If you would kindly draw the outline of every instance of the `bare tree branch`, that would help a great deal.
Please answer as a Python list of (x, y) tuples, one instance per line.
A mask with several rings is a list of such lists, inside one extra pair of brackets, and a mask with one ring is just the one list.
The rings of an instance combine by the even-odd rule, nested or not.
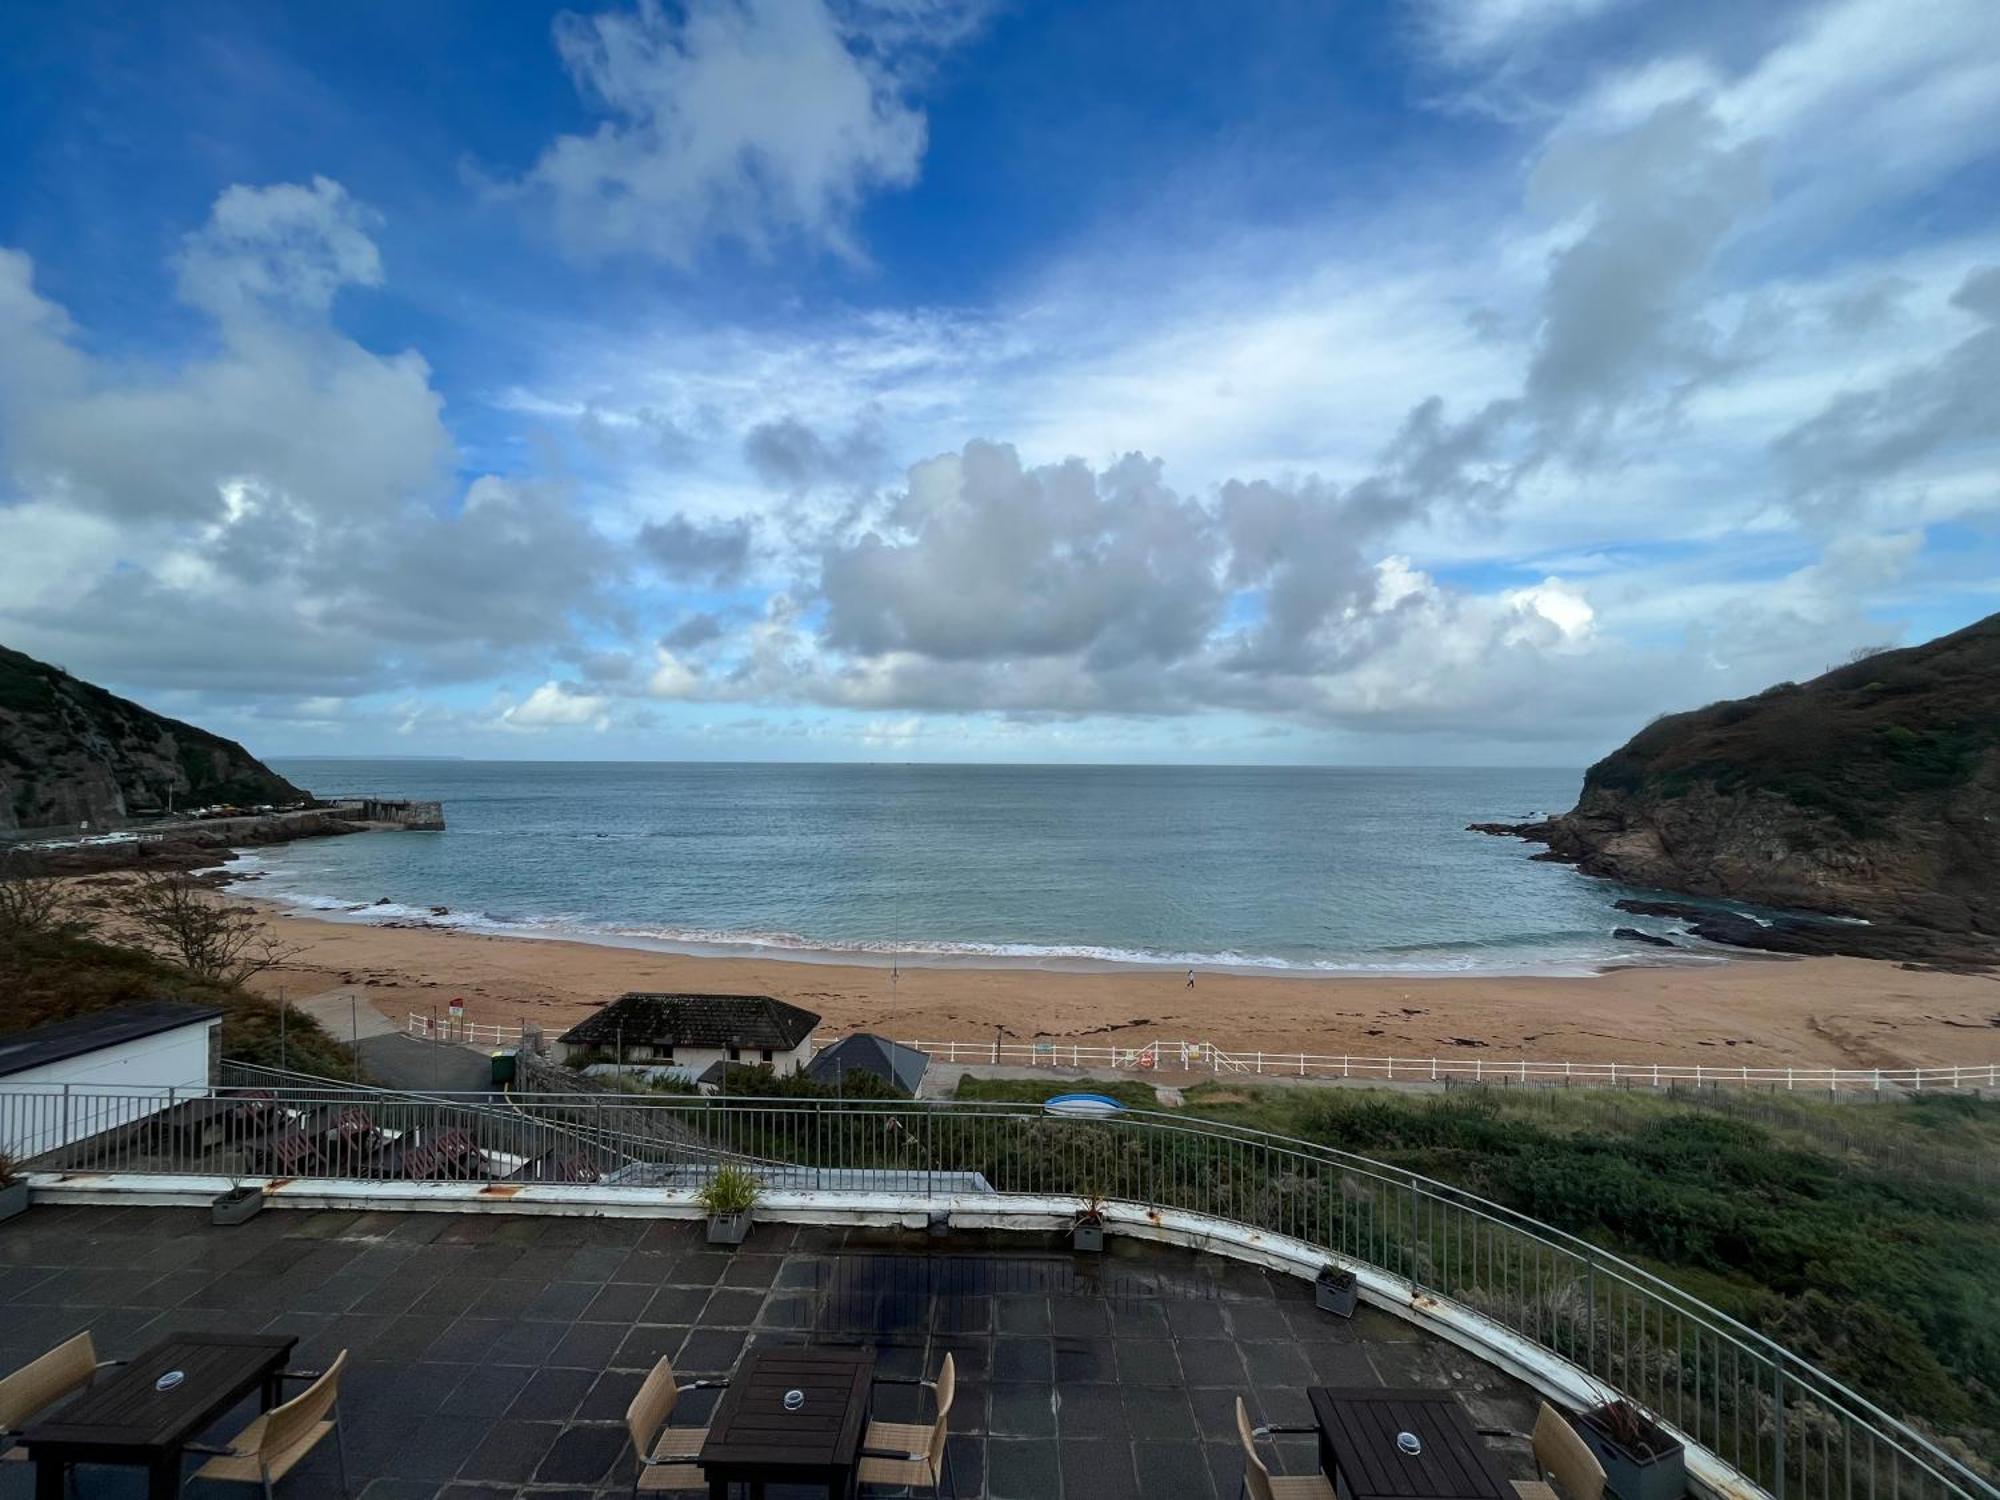
[(288, 961), (303, 949), (283, 943), (269, 929), (253, 907), (225, 902), (199, 880), (183, 872), (144, 874), (124, 889), (119, 904), (141, 946), (182, 965), (199, 978), (233, 985)]

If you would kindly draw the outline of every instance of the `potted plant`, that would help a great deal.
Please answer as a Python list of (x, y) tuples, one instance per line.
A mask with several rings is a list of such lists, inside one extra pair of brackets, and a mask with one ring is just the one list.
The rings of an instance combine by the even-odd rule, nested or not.
[(1105, 1200), (1093, 1190), (1087, 1194), (1084, 1206), (1072, 1226), (1071, 1237), (1073, 1250), (1088, 1252), (1101, 1252), (1104, 1247), (1104, 1218)]
[(1317, 1276), (1314, 1284), (1315, 1302), (1319, 1308), (1350, 1319), (1355, 1312), (1358, 1296), (1357, 1279), (1354, 1272), (1336, 1267), (1332, 1262), (1327, 1262)]
[(761, 1184), (755, 1176), (743, 1168), (727, 1165), (718, 1169), (697, 1192), (696, 1200), (708, 1213), (707, 1241), (713, 1244), (740, 1245), (746, 1237), (752, 1222), (752, 1208), (759, 1194)]
[(232, 1176), (230, 1190), (211, 1200), (211, 1221), (213, 1225), (225, 1227), (241, 1224), (261, 1210), (265, 1196), (261, 1187), (246, 1186)]
[(29, 1205), (29, 1186), (26, 1178), (18, 1173), (11, 1158), (0, 1152), (0, 1220), (6, 1220), (26, 1211)]
[(1606, 1474), (1606, 1487), (1621, 1500), (1680, 1500), (1686, 1491), (1685, 1448), (1649, 1412), (1623, 1397), (1612, 1397), (1580, 1412), (1576, 1428), (1585, 1443), (1597, 1457)]

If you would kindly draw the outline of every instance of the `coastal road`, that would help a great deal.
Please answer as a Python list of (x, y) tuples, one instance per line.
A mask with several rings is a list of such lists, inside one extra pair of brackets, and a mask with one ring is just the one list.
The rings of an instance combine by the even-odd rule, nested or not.
[(375, 1087), (424, 1092), (475, 1092), (492, 1095), (490, 1053), (453, 1043), (417, 1040), (392, 1030), (372, 1036), (363, 1036), (359, 1045), (359, 1059), (364, 1082)]

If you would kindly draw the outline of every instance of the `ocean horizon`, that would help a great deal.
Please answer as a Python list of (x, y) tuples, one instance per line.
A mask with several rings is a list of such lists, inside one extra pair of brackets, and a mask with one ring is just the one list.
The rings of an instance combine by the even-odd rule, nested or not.
[(371, 833), (248, 850), (233, 866), (237, 889), (332, 921), (425, 922), (522, 937), (558, 938), (679, 953), (889, 966), (1188, 967), (1273, 974), (1579, 974), (1673, 955), (1611, 935), (1615, 926), (1655, 927), (1613, 909), (1624, 888), (1528, 858), (1525, 846), (1464, 831), (1468, 821), (1532, 819), (1571, 805), (1581, 772), (1530, 769), (549, 762), (273, 758), (277, 770), (323, 797), (359, 793), (443, 800), (446, 833)]

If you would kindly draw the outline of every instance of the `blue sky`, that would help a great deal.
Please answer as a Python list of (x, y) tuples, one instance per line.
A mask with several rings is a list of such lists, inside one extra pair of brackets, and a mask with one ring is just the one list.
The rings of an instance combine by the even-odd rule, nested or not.
[(1650, 5), (1637, 0), (1441, 0), (1194, 7), (983, 4), (976, 0), (705, 0), (676, 7), (14, 5), (0, 34), (0, 640), (274, 753), (1582, 764), (1657, 713), (1815, 673), (1860, 648), (1925, 639), (1992, 612), (2000, 582), (2000, 44), (1985, 0)]

